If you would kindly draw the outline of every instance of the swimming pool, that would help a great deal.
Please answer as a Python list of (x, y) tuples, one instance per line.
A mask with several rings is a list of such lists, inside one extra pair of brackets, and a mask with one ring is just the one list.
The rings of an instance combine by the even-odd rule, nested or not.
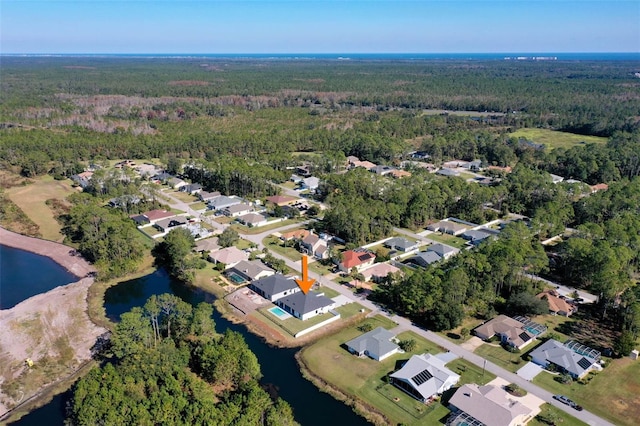
[(228, 278), (233, 282), (236, 284), (240, 284), (245, 282), (246, 280), (241, 276), (233, 272), (232, 272), (228, 274)]
[(281, 319), (286, 319), (286, 317), (290, 316), (290, 315), (279, 307), (278, 308), (277, 306), (270, 309), (269, 310), (271, 313)]

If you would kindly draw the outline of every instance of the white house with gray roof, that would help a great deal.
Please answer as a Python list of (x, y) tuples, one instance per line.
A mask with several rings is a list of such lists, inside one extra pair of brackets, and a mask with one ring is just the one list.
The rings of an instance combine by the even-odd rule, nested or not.
[(249, 285), (251, 289), (261, 296), (273, 302), (288, 295), (301, 291), (301, 290), (297, 283), (292, 279), (288, 278), (281, 274), (278, 273), (252, 281)]
[(259, 260), (247, 261), (249, 260), (242, 260), (229, 269), (228, 273), (235, 273), (243, 277), (248, 281), (258, 280), (259, 279), (270, 276), (275, 274), (275, 271), (271, 268), (265, 265)]
[(439, 356), (426, 353), (425, 354), (412, 356), (400, 369), (389, 376), (391, 383), (413, 397), (421, 401), (426, 403), (449, 389), (458, 383), (460, 376), (446, 367), (446, 360)]
[(408, 239), (400, 237), (396, 237), (388, 240), (384, 242), (385, 246), (398, 251), (407, 252), (417, 249), (419, 244), (418, 242), (408, 240)]
[(298, 319), (305, 320), (321, 314), (327, 313), (336, 307), (336, 302), (320, 293), (310, 291), (307, 293), (297, 292), (277, 300), (276, 304), (281, 308)]
[(221, 210), (231, 206), (236, 205), (242, 203), (242, 199), (235, 197), (231, 197), (222, 195), (215, 198), (208, 202), (209, 209), (216, 210)]
[(582, 378), (594, 369), (600, 358), (600, 353), (585, 346), (572, 342), (573, 346), (570, 344), (563, 344), (558, 341), (553, 339), (549, 339), (541, 345), (534, 349), (531, 354), (531, 361), (546, 368), (550, 365), (554, 365), (557, 371), (566, 373), (570, 375), (575, 379)]
[(457, 254), (460, 250), (456, 248), (440, 243), (436, 243), (428, 247), (428, 252), (434, 252), (442, 258), (447, 259)]
[(438, 262), (444, 259), (434, 251), (427, 251), (425, 252), (421, 252), (412, 257), (408, 260), (409, 262), (422, 267), (427, 267), (427, 266)]
[(390, 356), (400, 351), (400, 347), (391, 340), (395, 339), (395, 335), (389, 331), (381, 327), (377, 328), (361, 335), (345, 343), (348, 350), (353, 354), (360, 356), (367, 356), (377, 361), (381, 361)]

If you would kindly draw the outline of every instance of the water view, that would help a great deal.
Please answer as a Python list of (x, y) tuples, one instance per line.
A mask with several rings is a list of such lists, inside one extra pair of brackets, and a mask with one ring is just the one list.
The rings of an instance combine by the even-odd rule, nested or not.
[(33, 296), (50, 290), (56, 287), (77, 281), (77, 277), (70, 273), (64, 268), (49, 258), (0, 244), (0, 309), (8, 309)]
[[(228, 328), (243, 335), (252, 351), (256, 354), (262, 368), (263, 378), (261, 383), (273, 387), (283, 399), (289, 402), (293, 409), (297, 421), (305, 426), (334, 424), (338, 418), (341, 424), (358, 425), (367, 425), (366, 421), (352, 412), (350, 408), (337, 401), (327, 394), (321, 392), (301, 375), (294, 357), (297, 349), (280, 349), (271, 347), (256, 336), (248, 332), (243, 326), (232, 324), (214, 311), (214, 318), (217, 330), (222, 331)], [(141, 306), (152, 294), (172, 293), (193, 304), (203, 301), (214, 301), (210, 295), (200, 290), (191, 288), (176, 280), (172, 280), (164, 270), (159, 270), (154, 273), (138, 279), (121, 283), (107, 290), (105, 297), (105, 306), (108, 317), (116, 321), (121, 314), (136, 306)], [(64, 421), (64, 408), (68, 393), (56, 397), (47, 405), (34, 411), (14, 424), (22, 426), (62, 425)], [(27, 271), (42, 270), (37, 263), (32, 263)], [(29, 283), (28, 279), (24, 281), (11, 281), (17, 283)], [(16, 288), (29, 287), (26, 285), (15, 285)]]

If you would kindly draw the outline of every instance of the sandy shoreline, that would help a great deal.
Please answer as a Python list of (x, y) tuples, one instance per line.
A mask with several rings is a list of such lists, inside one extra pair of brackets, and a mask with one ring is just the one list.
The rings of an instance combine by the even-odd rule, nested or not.
[[(11, 385), (7, 387), (0, 386), (0, 419), (12, 408), (34, 396), (38, 395), (50, 385), (62, 378), (67, 377), (91, 359), (91, 349), (99, 336), (108, 330), (94, 324), (90, 319), (87, 312), (87, 293), (94, 280), (90, 273), (95, 271), (94, 267), (80, 256), (72, 254), (75, 250), (62, 244), (21, 235), (0, 228), (0, 244), (49, 257), (78, 277), (79, 281), (58, 287), (25, 300), (10, 309), (0, 311), (0, 385)], [(28, 368), (25, 364), (27, 357), (35, 362), (32, 368)]]
[(96, 271), (94, 267), (79, 255), (74, 255), (74, 249), (59, 243), (26, 236), (12, 232), (0, 227), (0, 244), (27, 251), (50, 258), (73, 274), (80, 278), (86, 277), (88, 274)]

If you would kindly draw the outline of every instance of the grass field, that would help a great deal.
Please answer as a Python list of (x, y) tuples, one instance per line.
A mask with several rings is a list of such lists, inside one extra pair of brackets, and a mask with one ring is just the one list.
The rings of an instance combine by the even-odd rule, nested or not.
[[(583, 422), (561, 410), (549, 404), (546, 403), (541, 406), (542, 410), (540, 415), (544, 416), (548, 416), (550, 414), (557, 419), (555, 424), (560, 424), (563, 426), (587, 426), (587, 424)], [(540, 421), (535, 418), (526, 424), (529, 426), (548, 426), (547, 424)]]
[(510, 135), (511, 137), (520, 138), (524, 138), (533, 142), (543, 144), (549, 149), (562, 148), (569, 148), (584, 143), (607, 143), (607, 138), (601, 137), (580, 135), (546, 129), (528, 129), (520, 129)]
[(302, 257), (301, 253), (297, 251), (294, 247), (286, 247), (282, 246), (282, 241), (278, 238), (271, 236), (264, 238), (263, 243), (265, 247), (274, 252), (284, 256), (294, 261), (299, 261)]
[(68, 180), (58, 181), (47, 175), (43, 177), (35, 179), (34, 183), (29, 185), (14, 187), (6, 190), (7, 196), (34, 222), (38, 225), (43, 239), (60, 242), (65, 238), (61, 232), (61, 226), (54, 217), (54, 214), (46, 203), (47, 200), (52, 199), (64, 200), (69, 195), (75, 192)]
[(467, 242), (463, 239), (452, 235), (434, 232), (430, 234), (426, 235), (426, 238), (448, 245), (455, 248), (461, 249), (466, 246)]
[(535, 342), (524, 348), (521, 353), (512, 353), (500, 346), (494, 346), (491, 344), (484, 343), (475, 350), (474, 353), (507, 370), (514, 373), (526, 363), (523, 358), (524, 354), (529, 352), (543, 342), (541, 341), (535, 341)]
[(629, 358), (611, 360), (602, 372), (598, 372), (586, 385), (575, 382), (569, 385), (562, 384), (553, 380), (553, 375), (543, 372), (535, 378), (532, 382), (552, 392), (565, 395), (595, 414), (608, 420), (617, 425), (636, 425), (640, 415), (640, 362), (634, 361)]
[[(442, 424), (442, 420), (448, 415), (449, 410), (438, 402), (428, 405), (422, 404), (403, 392), (386, 383), (386, 376), (400, 367), (400, 362), (409, 359), (412, 355), (428, 352), (434, 354), (444, 351), (440, 347), (411, 332), (405, 332), (398, 335), (398, 340), (413, 339), (417, 342), (414, 351), (408, 353), (396, 354), (380, 362), (367, 358), (360, 358), (352, 355), (342, 346), (345, 342), (354, 338), (363, 333), (354, 326), (345, 329), (338, 333), (326, 337), (302, 350), (302, 358), (311, 371), (333, 386), (350, 396), (354, 397), (383, 412), (392, 424), (419, 425), (431, 425)], [(450, 363), (449, 368), (461, 375), (461, 383), (473, 382), (486, 383), (496, 377), (486, 371), (483, 377), (481, 370), (461, 358)], [(389, 329), (396, 325), (386, 317), (377, 316), (366, 320), (374, 328), (380, 326)]]
[(279, 228), (285, 226), (291, 225), (296, 223), (299, 221), (292, 219), (286, 219), (288, 220), (274, 222), (263, 226), (257, 227), (249, 227), (244, 225), (236, 224), (230, 226), (238, 232), (238, 233), (252, 235), (260, 234), (270, 230)]

